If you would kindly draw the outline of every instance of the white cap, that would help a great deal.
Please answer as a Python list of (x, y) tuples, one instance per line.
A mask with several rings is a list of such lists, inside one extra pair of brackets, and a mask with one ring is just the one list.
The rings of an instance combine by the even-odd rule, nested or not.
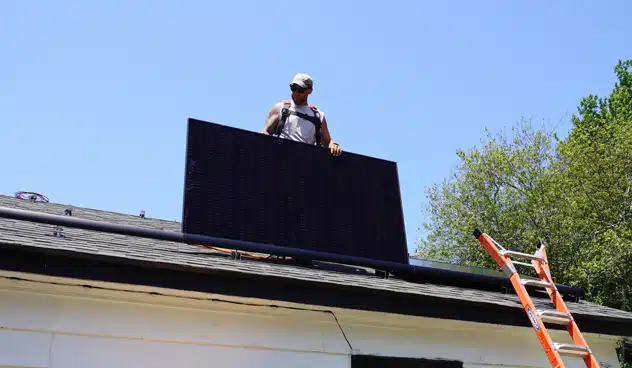
[(305, 73), (297, 73), (292, 80), (291, 84), (296, 84), (303, 88), (313, 88), (313, 81), (310, 75), (309, 75)]

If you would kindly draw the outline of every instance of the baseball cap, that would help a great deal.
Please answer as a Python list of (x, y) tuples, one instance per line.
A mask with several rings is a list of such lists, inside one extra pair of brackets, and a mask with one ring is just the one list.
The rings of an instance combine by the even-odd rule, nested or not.
[(303, 88), (313, 88), (313, 81), (310, 75), (309, 75), (305, 73), (297, 73), (292, 80), (291, 84), (296, 84)]

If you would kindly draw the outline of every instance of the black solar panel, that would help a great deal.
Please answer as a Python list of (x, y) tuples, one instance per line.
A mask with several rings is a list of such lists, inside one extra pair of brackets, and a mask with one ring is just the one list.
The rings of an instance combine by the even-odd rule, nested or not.
[(330, 155), (327, 149), (213, 123), (189, 118), (186, 153), (186, 167), (182, 229), (184, 233), (212, 236), (398, 262), (408, 263), (401, 199), (396, 163), (346, 152), (337, 157)]

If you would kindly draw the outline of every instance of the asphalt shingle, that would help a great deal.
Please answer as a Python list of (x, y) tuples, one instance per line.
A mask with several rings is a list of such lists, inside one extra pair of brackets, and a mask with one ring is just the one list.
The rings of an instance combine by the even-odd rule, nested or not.
[[(0, 218), (0, 244), (66, 251), (109, 256), (114, 258), (146, 260), (255, 275), (269, 276), (344, 285), (350, 285), (375, 290), (382, 290), (410, 294), (417, 294), (431, 297), (456, 299), (518, 308), (522, 307), (516, 295), (435, 284), (410, 282), (395, 278), (383, 279), (368, 275), (366, 270), (358, 268), (353, 272), (346, 272), (309, 268), (288, 264), (283, 264), (259, 261), (236, 261), (218, 251), (200, 248), (180, 243), (98, 232), (72, 228), (63, 228), (64, 238), (53, 236), (56, 226), (23, 221)], [(87, 219), (154, 229), (179, 232), (181, 224), (177, 222), (85, 208), (72, 207), (72, 216)], [(68, 205), (52, 203), (41, 203), (0, 195), (0, 206), (59, 215), (63, 214)], [(572, 314), (579, 314), (623, 319), (632, 321), (632, 313), (626, 312), (584, 301), (567, 303)], [(550, 308), (550, 300), (534, 298), (536, 305), (545, 309)]]

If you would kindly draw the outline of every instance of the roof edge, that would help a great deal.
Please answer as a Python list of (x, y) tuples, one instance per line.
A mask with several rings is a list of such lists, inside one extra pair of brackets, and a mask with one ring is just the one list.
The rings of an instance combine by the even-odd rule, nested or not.
[[(378, 260), (355, 256), (337, 254), (265, 244), (186, 233), (145, 228), (107, 222), (84, 219), (5, 207), (0, 207), (0, 217), (33, 222), (64, 226), (89, 230), (184, 243), (226, 247), (230, 249), (283, 256), (299, 259), (329, 262), (356, 266), (367, 267), (394, 274), (412, 283), (429, 282), (441, 285), (459, 286), (473, 289), (488, 290), (497, 290), (503, 287), (512, 287), (508, 278), (474, 274), (455, 270), (439, 269), (402, 263)], [(555, 285), (560, 293), (576, 299), (584, 295), (583, 289), (562, 285)]]
[[(0, 270), (20, 272), (49, 276), (156, 287), (186, 291), (191, 291), (319, 306), (454, 320), (525, 327), (532, 327), (522, 308), (472, 301), (438, 297), (387, 290), (376, 290), (359, 286), (335, 284), (324, 284), (317, 281), (251, 274), (221, 269), (210, 269), (180, 265), (63, 250), (19, 246), (0, 243)], [(622, 336), (632, 331), (632, 319), (596, 315), (574, 314), (575, 319), (581, 327), (583, 332)], [(550, 329), (565, 329), (551, 325)]]

